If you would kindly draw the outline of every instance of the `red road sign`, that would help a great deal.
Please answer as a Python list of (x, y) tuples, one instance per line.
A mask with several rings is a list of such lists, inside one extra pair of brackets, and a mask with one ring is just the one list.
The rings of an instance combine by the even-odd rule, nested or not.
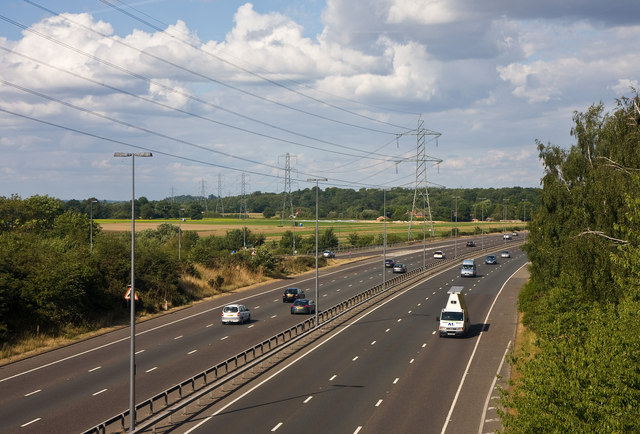
[[(128, 286), (128, 288), (125, 294), (124, 299), (126, 300), (130, 300), (131, 288), (131, 286)], [(135, 301), (138, 301), (139, 299), (136, 291), (135, 296)]]

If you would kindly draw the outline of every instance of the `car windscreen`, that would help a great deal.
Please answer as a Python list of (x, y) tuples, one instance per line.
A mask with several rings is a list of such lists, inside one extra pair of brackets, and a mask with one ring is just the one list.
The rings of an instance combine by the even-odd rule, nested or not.
[(441, 318), (441, 320), (446, 321), (463, 321), (463, 312), (453, 312), (449, 311), (451, 312), (443, 312)]
[(297, 291), (297, 289), (293, 288), (288, 288), (286, 291), (287, 294), (295, 294)]
[(222, 310), (227, 313), (234, 312), (232, 313), (238, 312), (238, 307), (236, 306), (227, 306)]
[(296, 306), (303, 306), (308, 303), (308, 300), (303, 299), (299, 299), (294, 302), (295, 307)]

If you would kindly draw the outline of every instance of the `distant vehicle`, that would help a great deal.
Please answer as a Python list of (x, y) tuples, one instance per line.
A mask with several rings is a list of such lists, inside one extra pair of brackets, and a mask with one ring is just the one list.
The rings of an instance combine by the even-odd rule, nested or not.
[(287, 288), (284, 292), (282, 298), (283, 302), (287, 302), (296, 301), (294, 300), (305, 298), (305, 294), (300, 289), (291, 287), (292, 288)]
[(510, 257), (510, 252), (506, 250), (504, 252), (503, 250), (500, 256), (503, 258), (510, 258), (511, 256)]
[(222, 324), (232, 323), (243, 324), (246, 322), (250, 322), (251, 318), (249, 309), (245, 306), (241, 304), (231, 304), (224, 307), (221, 314), (221, 318)]
[(434, 258), (437, 259), (445, 259), (445, 253), (442, 251), (435, 251), (433, 255)]
[(492, 265), (498, 264), (497, 263), (497, 259), (495, 255), (488, 255), (485, 260), (485, 264)]
[(405, 265), (401, 263), (396, 263), (393, 268), (393, 273), (406, 273), (407, 271), (407, 269)]
[(385, 267), (388, 268), (393, 268), (395, 265), (395, 261), (392, 259), (386, 259), (385, 262)]
[(467, 247), (475, 247), (475, 242), (473, 241), (467, 241), (466, 244)]
[(441, 315), (435, 319), (439, 322), (439, 337), (450, 336), (462, 337), (467, 335), (470, 327), (470, 321), (463, 293), (463, 287), (459, 286), (453, 286), (448, 291), (449, 297), (445, 306), (441, 311)]
[(518, 232), (515, 231), (510, 235), (514, 236), (518, 236), (519, 235)]
[(335, 258), (335, 253), (330, 250), (325, 250), (322, 252), (322, 256), (325, 258)]
[(298, 314), (303, 313), (308, 314), (315, 313), (316, 309), (314, 301), (304, 298), (296, 300), (291, 307), (291, 314)]
[(461, 277), (476, 277), (476, 267), (475, 260), (471, 259), (466, 259), (462, 261), (461, 273)]
[(503, 235), (503, 239), (507, 240), (511, 239), (511, 235), (507, 233), (506, 233), (504, 234)]

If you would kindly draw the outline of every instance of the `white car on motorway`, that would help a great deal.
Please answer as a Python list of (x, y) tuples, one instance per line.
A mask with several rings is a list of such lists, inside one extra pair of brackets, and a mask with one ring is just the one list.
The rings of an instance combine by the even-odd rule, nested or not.
[(251, 318), (249, 309), (245, 306), (241, 304), (231, 304), (224, 307), (221, 314), (221, 318), (222, 324), (232, 323), (243, 324), (246, 322), (250, 322)]
[(435, 251), (433, 255), (434, 258), (437, 259), (445, 259), (445, 255), (443, 251)]

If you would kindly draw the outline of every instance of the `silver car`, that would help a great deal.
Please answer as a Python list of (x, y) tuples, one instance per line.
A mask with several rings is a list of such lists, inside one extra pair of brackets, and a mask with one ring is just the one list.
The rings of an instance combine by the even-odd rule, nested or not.
[(405, 265), (401, 263), (395, 263), (394, 267), (393, 268), (393, 273), (406, 273), (407, 271), (407, 269)]
[(250, 311), (247, 307), (241, 304), (231, 304), (224, 307), (221, 314), (221, 318), (222, 324), (232, 323), (243, 324), (251, 321)]

